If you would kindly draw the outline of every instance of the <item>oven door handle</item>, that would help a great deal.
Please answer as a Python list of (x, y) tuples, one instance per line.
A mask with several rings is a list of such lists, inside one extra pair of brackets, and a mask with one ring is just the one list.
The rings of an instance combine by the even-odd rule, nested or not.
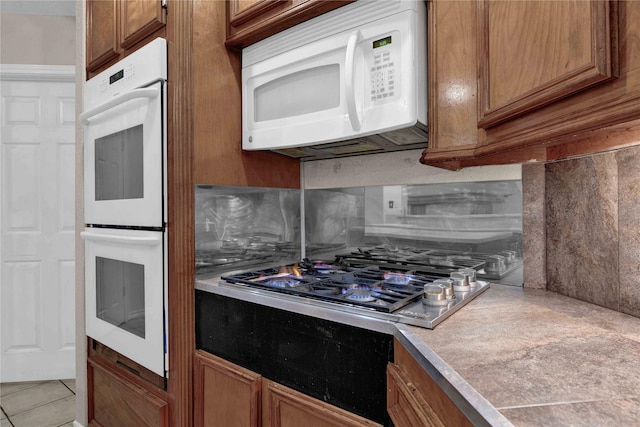
[(89, 119), (94, 116), (107, 110), (131, 100), (142, 98), (147, 98), (151, 99), (157, 97), (159, 93), (159, 89), (155, 88), (143, 88), (139, 89), (135, 89), (124, 93), (114, 98), (103, 104), (97, 106), (80, 114), (79, 119), (82, 124), (86, 125), (89, 123)]
[(96, 241), (110, 243), (121, 243), (130, 245), (153, 246), (159, 245), (162, 241), (161, 236), (137, 236), (117, 235), (93, 233), (89, 231), (84, 231), (79, 234), (85, 240)]

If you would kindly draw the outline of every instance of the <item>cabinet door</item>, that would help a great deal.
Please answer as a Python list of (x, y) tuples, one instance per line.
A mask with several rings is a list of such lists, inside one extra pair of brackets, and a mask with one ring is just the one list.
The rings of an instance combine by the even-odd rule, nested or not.
[(614, 78), (617, 73), (617, 30), (615, 22), (611, 20), (611, 5), (609, 1), (593, 0), (525, 1), (480, 0), (478, 36), (480, 57), (479, 102), (479, 127), (487, 128), (559, 100), (582, 90)]
[(232, 426), (239, 427), (260, 427), (260, 406), (261, 384), (262, 380), (260, 375), (204, 352), (198, 350), (195, 355), (194, 372), (195, 393), (194, 398), (194, 423), (196, 427)]
[(88, 0), (86, 4), (87, 22), (86, 54), (87, 70), (93, 70), (110, 61), (119, 56), (119, 43), (116, 30), (118, 26), (117, 0)]
[(121, 46), (124, 50), (129, 48), (161, 28), (165, 25), (165, 18), (164, 9), (162, 6), (162, 0), (126, 0), (121, 3), (121, 28), (120, 32)]
[(227, 19), (228, 23), (226, 45), (235, 48), (242, 48), (283, 30), (356, 0), (228, 0), (227, 5)]
[(429, 97), (428, 112), (429, 148), (425, 153), (432, 157), (440, 156), (447, 160), (450, 156), (472, 155), (479, 139), (477, 124), (477, 65), (478, 61), (477, 46), (477, 3), (473, 1), (428, 1), (428, 53)]
[(263, 385), (263, 427), (335, 427), (380, 426), (379, 424), (298, 392), (275, 382), (264, 380)]
[(388, 386), (387, 401), (387, 408), (390, 416), (395, 425), (406, 427), (443, 427), (444, 425), (440, 419), (422, 395), (397, 365), (393, 364), (389, 364), (387, 368), (387, 382)]
[(164, 393), (159, 391), (153, 392), (143, 388), (143, 381), (135, 379), (133, 375), (123, 372), (97, 357), (89, 357), (88, 362), (88, 418), (91, 425), (97, 425), (105, 427), (165, 427), (169, 425), (168, 415), (169, 409), (167, 401), (158, 396)]
[(394, 424), (399, 427), (412, 427), (452, 425), (463, 427), (471, 427), (473, 424), (444, 391), (409, 352), (398, 340), (394, 338), (394, 363), (387, 365), (387, 409)]
[(229, 24), (233, 27), (237, 27), (246, 22), (252, 19), (256, 19), (270, 9), (283, 3), (286, 3), (286, 0), (231, 0), (228, 2), (229, 12)]

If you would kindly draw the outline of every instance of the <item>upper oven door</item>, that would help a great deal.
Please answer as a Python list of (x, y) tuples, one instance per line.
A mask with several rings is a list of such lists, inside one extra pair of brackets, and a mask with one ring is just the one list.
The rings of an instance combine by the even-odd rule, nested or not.
[(164, 220), (163, 204), (164, 190), (163, 182), (165, 134), (163, 117), (164, 91), (164, 83), (160, 81), (145, 87), (125, 92), (83, 114), (80, 118), (85, 125), (84, 167), (85, 177), (85, 223), (119, 226), (162, 227)]

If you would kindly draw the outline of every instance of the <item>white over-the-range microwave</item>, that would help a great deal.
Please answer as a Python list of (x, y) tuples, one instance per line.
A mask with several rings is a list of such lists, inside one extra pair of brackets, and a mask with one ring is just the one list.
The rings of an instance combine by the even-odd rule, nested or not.
[(272, 150), (301, 160), (338, 157), (427, 147), (427, 88), (426, 7), (423, 0), (359, 0), (291, 28), (243, 49), (242, 56), (242, 119), (243, 125), (242, 148), (246, 150)]

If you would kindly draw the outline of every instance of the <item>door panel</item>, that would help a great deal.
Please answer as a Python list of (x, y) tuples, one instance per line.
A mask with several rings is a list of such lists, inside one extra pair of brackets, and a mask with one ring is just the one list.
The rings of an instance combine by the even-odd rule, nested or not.
[(75, 86), (70, 73), (70, 82), (2, 81), (2, 120), (0, 160), (1, 243), (0, 258), (2, 332), (1, 343), (2, 359), (0, 372), (2, 382), (38, 380), (75, 377), (75, 349), (74, 206)]

